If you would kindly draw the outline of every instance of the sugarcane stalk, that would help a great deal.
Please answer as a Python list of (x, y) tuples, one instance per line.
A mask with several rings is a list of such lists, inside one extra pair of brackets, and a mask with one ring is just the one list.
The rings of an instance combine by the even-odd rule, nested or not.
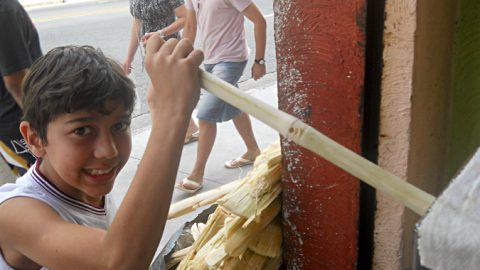
[(231, 191), (237, 187), (241, 180), (237, 180), (221, 186), (217, 188), (207, 191), (185, 199), (171, 205), (167, 219), (172, 219), (184, 215), (193, 211), (200, 207), (211, 204), (218, 200), (218, 199)]
[(190, 246), (183, 249), (177, 251), (173, 253), (172, 254), (167, 260), (166, 263), (166, 269), (170, 269), (181, 261), (190, 251), (192, 247)]
[(295, 117), (279, 110), (260, 100), (248, 95), (229, 84), (200, 69), (201, 86), (205, 89), (221, 99), (263, 122), (277, 131), (283, 136), (303, 147), (319, 155), (368, 184), (380, 191), (388, 195), (423, 217), (435, 199), (433, 196), (405, 181), (334, 141)]

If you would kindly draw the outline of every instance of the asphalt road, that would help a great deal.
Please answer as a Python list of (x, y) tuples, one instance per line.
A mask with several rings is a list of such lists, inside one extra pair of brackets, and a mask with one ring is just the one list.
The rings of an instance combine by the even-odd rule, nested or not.
[[(58, 5), (32, 9), (28, 11), (39, 32), (42, 48), (44, 53), (57, 46), (74, 44), (81, 45), (87, 44), (100, 48), (108, 55), (113, 57), (121, 63), (126, 56), (130, 33), (132, 17), (129, 12), (128, 0), (112, 0), (108, 1), (91, 1), (80, 3)], [(264, 15), (267, 21), (267, 48), (266, 53), (267, 73), (276, 73), (276, 67), (273, 24), (273, 4), (271, 0), (260, 0), (255, 2)], [(148, 82), (148, 77), (142, 66), (142, 54), (138, 50), (134, 62), (134, 79), (137, 85), (137, 94), (140, 101), (133, 115), (140, 115), (148, 112), (145, 95)], [(245, 25), (249, 47), (254, 49), (253, 26), (247, 19)], [(252, 60), (251, 58), (240, 81), (246, 81), (250, 79), (250, 68)], [(200, 47), (198, 41), (195, 46)]]

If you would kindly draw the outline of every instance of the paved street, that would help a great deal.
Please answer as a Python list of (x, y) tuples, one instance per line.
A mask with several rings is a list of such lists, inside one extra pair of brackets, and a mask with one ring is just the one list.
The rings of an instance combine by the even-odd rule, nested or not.
[[(100, 48), (108, 55), (122, 63), (126, 56), (130, 34), (132, 17), (129, 12), (128, 0), (105, 0), (103, 1), (93, 1), (33, 8), (28, 11), (39, 32), (42, 48), (44, 52), (58, 46), (73, 44), (81, 45), (88, 44)], [(269, 0), (261, 0), (256, 2), (267, 20), (267, 47), (266, 51), (267, 73), (276, 73), (276, 67), (273, 25), (273, 3)], [(148, 112), (148, 107), (146, 101), (146, 91), (148, 83), (148, 77), (142, 66), (143, 49), (138, 49), (133, 64), (133, 77), (137, 85), (139, 101), (134, 117)], [(250, 48), (254, 49), (253, 24), (248, 21), (245, 24), (248, 44)], [(250, 69), (253, 59), (250, 59), (240, 82), (250, 79)], [(198, 37), (195, 46), (201, 48)]]

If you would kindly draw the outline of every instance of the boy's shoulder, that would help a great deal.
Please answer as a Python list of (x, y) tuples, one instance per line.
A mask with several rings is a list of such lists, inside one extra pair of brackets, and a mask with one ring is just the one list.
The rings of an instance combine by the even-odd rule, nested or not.
[(30, 198), (47, 205), (59, 215), (65, 221), (77, 224), (103, 229), (107, 229), (112, 220), (116, 210), (114, 205), (110, 196), (106, 196), (104, 206), (99, 208), (83, 202), (67, 195), (60, 190), (32, 166), (26, 174), (21, 177), (14, 183), (6, 184), (0, 187), (0, 207), (5, 201), (20, 198)]
[(42, 194), (36, 184), (30, 172), (30, 171), (21, 177), (17, 179), (14, 183), (7, 183), (1, 186), (0, 187), (0, 205), (7, 200), (17, 197), (26, 197), (35, 196), (35, 194), (41, 195)]

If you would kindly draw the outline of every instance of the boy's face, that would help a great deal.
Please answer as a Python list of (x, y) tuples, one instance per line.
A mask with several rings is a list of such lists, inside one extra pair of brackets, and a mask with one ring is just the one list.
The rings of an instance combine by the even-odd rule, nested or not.
[(107, 110), (112, 113), (103, 115), (95, 111), (81, 110), (73, 113), (61, 115), (49, 123), (47, 130), (47, 143), (42, 145), (40, 170), (59, 188), (64, 192), (75, 198), (94, 205), (101, 205), (103, 196), (111, 191), (116, 177), (129, 158), (131, 150), (131, 139), (130, 126), (131, 116), (127, 114), (122, 103), (110, 101), (106, 103)]

